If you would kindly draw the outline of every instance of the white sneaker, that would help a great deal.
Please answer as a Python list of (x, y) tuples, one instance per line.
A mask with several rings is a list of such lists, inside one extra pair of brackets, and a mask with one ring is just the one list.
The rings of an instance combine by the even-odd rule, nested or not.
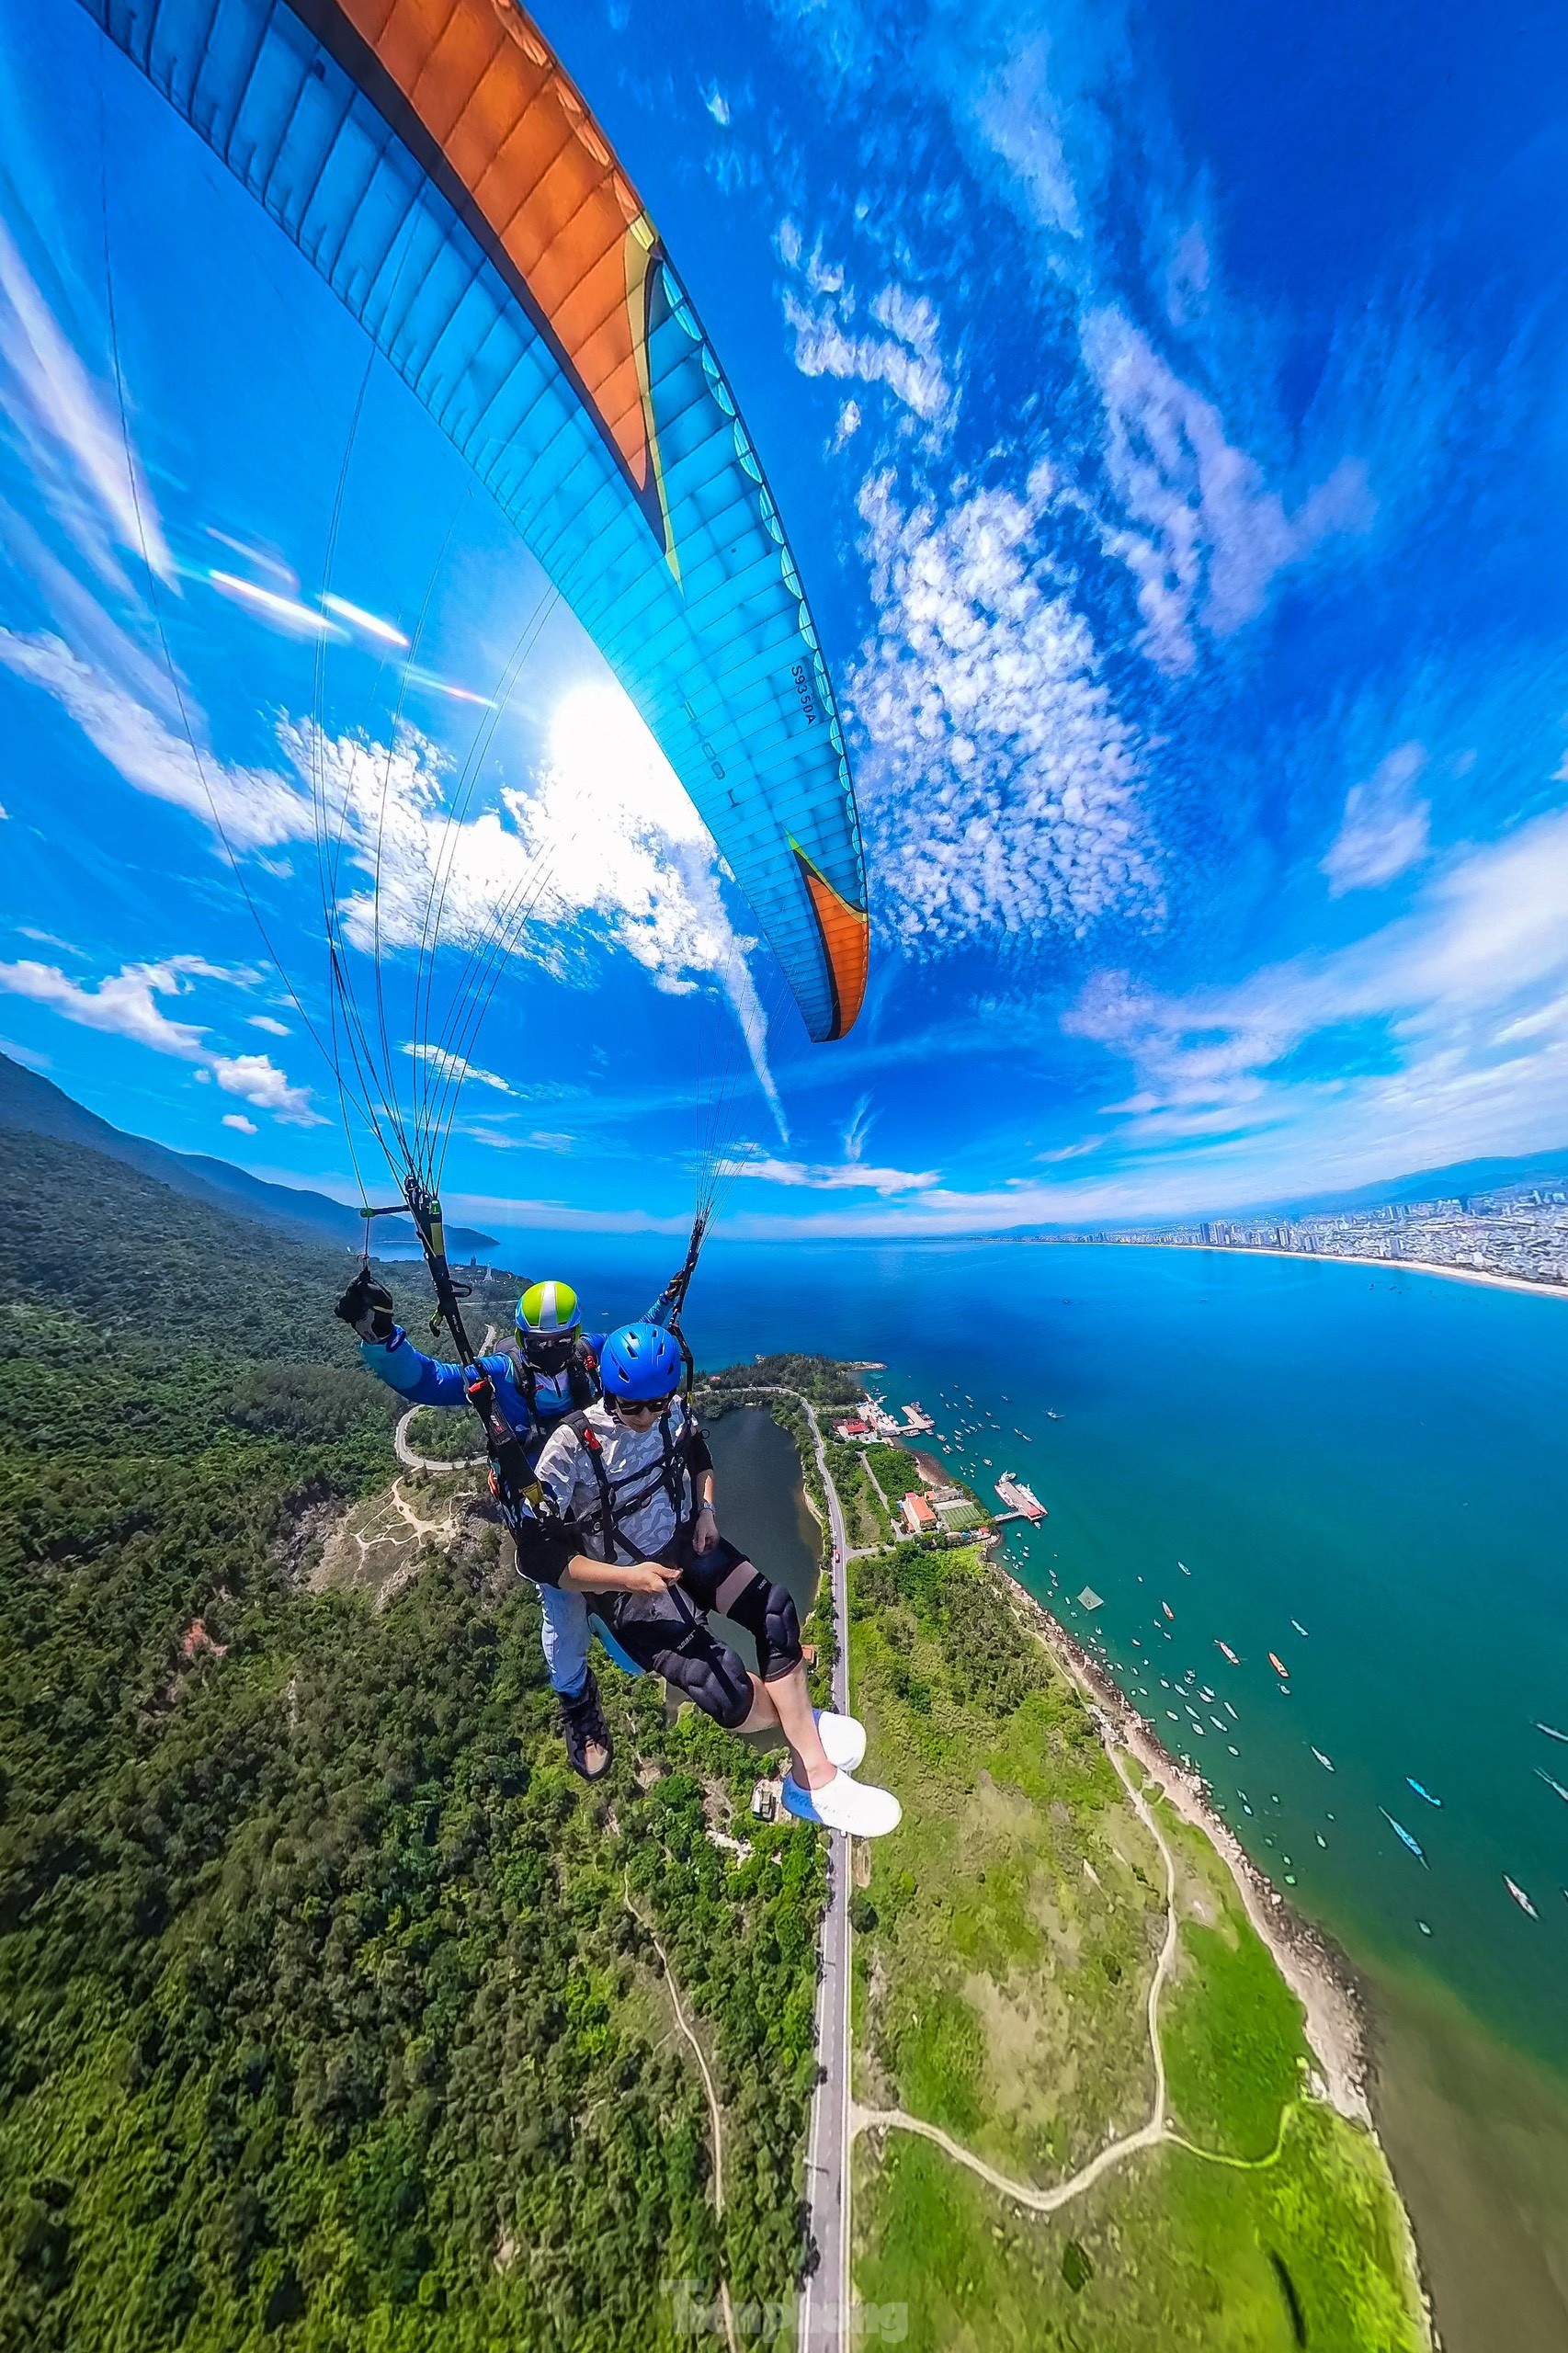
[(846, 1772), (838, 1769), (831, 1781), (817, 1789), (802, 1788), (790, 1774), (784, 1779), (781, 1794), (784, 1809), (795, 1817), (851, 1836), (865, 1837), (880, 1836), (895, 1829), (902, 1817), (902, 1805), (892, 1794), (873, 1786), (858, 1783)]
[(853, 1772), (864, 1759), (867, 1745), (867, 1735), (863, 1724), (853, 1716), (816, 1709), (813, 1713), (824, 1753), (829, 1762), (841, 1770)]

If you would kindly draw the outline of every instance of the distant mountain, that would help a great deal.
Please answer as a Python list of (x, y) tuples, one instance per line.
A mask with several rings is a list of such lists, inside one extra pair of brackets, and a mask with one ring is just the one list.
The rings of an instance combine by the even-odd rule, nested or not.
[[(121, 1131), (84, 1108), (49, 1080), (0, 1053), (0, 1127), (82, 1145), (112, 1157), (206, 1204), (279, 1225), (300, 1235), (328, 1236), (348, 1246), (358, 1246), (363, 1235), (363, 1222), (349, 1206), (313, 1190), (270, 1183), (219, 1158), (178, 1153)], [(416, 1238), (410, 1219), (377, 1220), (374, 1239), (381, 1249), (392, 1241), (413, 1247)], [(493, 1247), (494, 1238), (475, 1229), (448, 1224), (447, 1242), (454, 1252)]]
[(1426, 1199), (1465, 1198), (1518, 1185), (1530, 1186), (1568, 1177), (1568, 1143), (1553, 1151), (1517, 1157), (1474, 1159), (1343, 1192), (1292, 1197), (1263, 1205), (1264, 1214), (1272, 1210), (1290, 1216), (1361, 1211)]

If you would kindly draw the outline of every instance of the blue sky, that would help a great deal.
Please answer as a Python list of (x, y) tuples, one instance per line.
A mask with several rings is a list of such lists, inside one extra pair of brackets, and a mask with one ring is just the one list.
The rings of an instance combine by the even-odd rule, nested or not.
[[(251, 199), (65, 0), (0, 0), (0, 1031), (7, 1047), (124, 1127), (357, 1198), (335, 1086), (301, 1021), (325, 1005), (312, 781), (355, 814), (336, 888), (351, 933), (369, 937), (366, 810), (384, 810), (381, 950), (392, 1052), (409, 1041), (410, 954), (437, 842), (456, 847), (453, 891), (475, 921), (537, 860), (551, 877), (473, 1044), (445, 1185), (460, 1210), (513, 1224), (678, 1230), (689, 1208), (701, 1074), (732, 1074), (725, 1225), (736, 1235), (955, 1232), (1176, 1214), (1368, 1183), (1447, 1162), (1568, 1143), (1568, 24), (1473, 10), (1267, 12), (1221, 6), (549, 5), (538, 14), (620, 152), (705, 317), (777, 491), (841, 692), (871, 866), (875, 947), (867, 1011), (847, 1042), (811, 1047), (698, 823), (597, 655), (434, 426)], [(458, 835), (443, 832), (475, 744), (483, 756)], [(539, 635), (505, 707), (497, 687), (521, 635)], [(269, 965), (253, 904), (298, 994)]]

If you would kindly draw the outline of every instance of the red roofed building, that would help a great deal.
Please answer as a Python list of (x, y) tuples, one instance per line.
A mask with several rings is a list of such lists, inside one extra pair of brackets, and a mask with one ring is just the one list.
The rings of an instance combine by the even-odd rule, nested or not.
[(937, 1517), (930, 1503), (924, 1495), (913, 1492), (903, 1496), (902, 1507), (903, 1517), (910, 1532), (917, 1536), (934, 1532), (937, 1526)]

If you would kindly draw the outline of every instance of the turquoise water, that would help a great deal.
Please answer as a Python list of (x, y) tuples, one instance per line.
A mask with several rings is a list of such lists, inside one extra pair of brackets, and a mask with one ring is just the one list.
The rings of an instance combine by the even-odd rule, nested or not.
[[(1568, 1784), (1568, 1748), (1531, 1729), (1538, 1717), (1568, 1731), (1568, 1302), (1386, 1269), (1211, 1253), (1007, 1245), (756, 1250), (710, 1246), (687, 1318), (699, 1359), (719, 1363), (784, 1347), (886, 1359), (889, 1401), (918, 1398), (937, 1417), (946, 1455), (985, 1496), (1004, 1469), (1028, 1479), (1051, 1510), (1042, 1529), (1008, 1536), (1012, 1565), (1081, 1635), (1093, 1636), (1172, 1746), (1191, 1756), (1249, 1849), (1363, 1963), (1431, 1974), (1498, 2035), (1568, 2069), (1568, 1806), (1538, 1775)], [(551, 1251), (602, 1314), (622, 1315), (646, 1302), (669, 1245), (593, 1256)], [(1183, 1700), (1160, 1688), (1191, 1671), (1214, 1696), (1195, 1735)], [(1528, 1919), (1505, 1890), (1505, 1872), (1528, 1892), (1540, 1916)], [(514, 1236), (495, 1255), (505, 1264), (539, 1254)], [(1105, 1599), (1092, 1617), (1071, 1599), (1086, 1583)], [(1425, 1865), (1403, 1847), (1381, 1808), (1420, 1842)], [(1270, 1649), (1290, 1667), (1288, 1689), (1267, 1664)], [(1407, 1785), (1409, 1774), (1443, 1802), (1433, 1807)]]

